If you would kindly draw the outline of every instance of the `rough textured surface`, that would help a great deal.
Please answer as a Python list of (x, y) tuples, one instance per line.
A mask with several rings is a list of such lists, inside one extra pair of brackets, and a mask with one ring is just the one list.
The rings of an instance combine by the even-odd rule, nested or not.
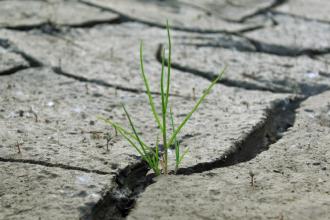
[[(120, 103), (124, 103), (133, 116), (147, 143), (154, 144), (157, 136), (157, 130), (151, 114), (144, 114), (149, 108), (146, 95), (124, 92), (98, 86), (90, 86), (56, 74), (46, 69), (42, 70), (30, 69), (16, 74), (12, 77), (2, 77), (1, 96), (1, 136), (2, 145), (0, 149), (1, 158), (9, 160), (31, 160), (72, 166), (99, 172), (109, 173), (123, 168), (134, 161), (137, 154), (125, 141), (115, 135), (103, 122), (96, 120), (97, 115), (103, 115), (111, 118), (128, 126)], [(270, 103), (289, 96), (281, 95), (264, 94), (260, 99), (253, 98), (260, 96), (261, 92), (253, 92), (247, 93), (243, 90), (236, 90), (219, 86), (214, 91), (192, 120), (182, 132), (182, 146), (189, 146), (191, 152), (183, 164), (185, 166), (192, 166), (198, 162), (211, 162), (223, 156), (235, 146), (235, 142), (242, 140), (244, 136), (254, 130), (254, 127), (266, 118), (266, 110), (272, 107)], [(191, 99), (173, 97), (170, 101), (177, 121), (181, 121), (193, 106), (195, 101)], [(108, 130), (112, 135), (112, 141), (108, 152), (106, 148), (106, 141), (103, 137)], [(156, 102), (158, 109), (160, 104), (160, 98), (157, 98)], [(21, 153), (19, 153), (16, 144), (20, 144)], [(203, 124), (208, 124), (207, 128), (203, 128)], [(37, 83), (32, 79), (38, 79)]]
[[(317, 21), (311, 20), (306, 20), (285, 15), (278, 14), (280, 15), (274, 14), (267, 18), (278, 24), (275, 26), (269, 26), (265, 28), (250, 32), (244, 35), (252, 39), (259, 41), (263, 43), (263, 45), (260, 45), (262, 50), (272, 53), (281, 53), (291, 55), (298, 55), (303, 52), (309, 51), (311, 54), (313, 50), (314, 51), (329, 52), (330, 45), (329, 41), (324, 33), (328, 33), (330, 30), (330, 25), (325, 23), (321, 23)], [(266, 18), (262, 16), (262, 21)]]
[(276, 7), (276, 11), (290, 14), (303, 17), (304, 18), (319, 20), (321, 21), (330, 22), (329, 7), (330, 9), (330, 2), (321, 0), (315, 0), (311, 2), (312, 1), (306, 0), (288, 0), (288, 2), (277, 8)]
[[(23, 160), (41, 161), (48, 163), (70, 166), (101, 172), (109, 173), (124, 167), (134, 160), (135, 152), (129, 146), (124, 147), (122, 141), (114, 139), (107, 152), (106, 141), (103, 136), (108, 131), (114, 136), (105, 124), (97, 120), (97, 115), (113, 111), (122, 114), (120, 104), (123, 100), (128, 105), (139, 103), (139, 98), (135, 99), (135, 94), (119, 93), (116, 98), (114, 89), (109, 89), (96, 86), (90, 86), (55, 74), (50, 70), (29, 69), (7, 77), (3, 76), (1, 80), (1, 110), (0, 114), (1, 122), (1, 140), (0, 157), (4, 159)], [(20, 144), (21, 153), (19, 153), (16, 144)], [(112, 146), (116, 141), (120, 141), (119, 145)]]
[(0, 27), (23, 28), (27, 28), (35, 26), (39, 26), (45, 24), (50, 23), (54, 25), (58, 25), (81, 26), (88, 25), (99, 22), (104, 22), (114, 20), (118, 18), (118, 15), (110, 12), (105, 12), (101, 10), (82, 4), (75, 0), (52, 0), (48, 1), (30, 0), (18, 1), (20, 0), (1, 0), (0, 15)]
[[(329, 215), (330, 200), (329, 183), (330, 179), (329, 170), (329, 156), (328, 146), (330, 142), (329, 136), (324, 134), (329, 133), (329, 101), (323, 102), (329, 99), (330, 93), (328, 92), (309, 99), (298, 109), (296, 123), (284, 136), (278, 143), (269, 146), (269, 150), (262, 153), (249, 162), (221, 169), (215, 169), (209, 172), (187, 176), (171, 176), (158, 178), (157, 183), (150, 186), (138, 200), (138, 205), (130, 215), (128, 219), (171, 219), (175, 218), (186, 219), (286, 219), (328, 219)], [(254, 175), (254, 184), (252, 187), (250, 174)]]
[[(17, 47), (43, 64), (60, 69), (58, 72), (62, 72), (68, 74), (81, 80), (87, 80), (102, 84), (107, 84), (113, 87), (123, 88), (127, 90), (144, 90), (145, 88), (140, 74), (139, 45), (141, 39), (145, 42), (144, 51), (145, 70), (148, 75), (150, 82), (152, 91), (160, 93), (159, 76), (162, 67), (156, 58), (160, 44), (166, 43), (166, 32), (159, 28), (152, 28), (134, 23), (125, 23), (125, 24), (109, 26), (101, 26), (90, 29), (76, 29), (61, 35), (51, 35), (42, 33), (38, 31), (23, 32), (3, 30), (0, 34), (7, 39), (8, 39), (13, 47)], [(192, 88), (196, 88), (196, 94), (199, 94), (209, 83), (205, 80), (200, 82), (192, 77), (189, 73), (177, 72), (173, 73), (172, 93), (184, 96), (191, 96)], [(182, 32), (173, 32), (173, 42), (191, 43), (192, 42), (206, 41), (209, 39), (199, 39), (200, 35), (192, 35)], [(229, 47), (240, 46), (249, 48), (253, 47), (249, 43), (238, 37), (229, 37), (225, 35), (220, 35), (218, 40), (225, 43)], [(223, 67), (218, 66), (219, 70)]]
[[(277, 92), (286, 92), (308, 94), (314, 94), (324, 91), (330, 87), (329, 68), (328, 64), (314, 60), (306, 56), (294, 58), (290, 57), (283, 57), (274, 55), (228, 49), (224, 48), (219, 45), (215, 47), (204, 45), (199, 46), (193, 46), (181, 45), (175, 46), (173, 60), (173, 65), (177, 68), (185, 70), (210, 79), (214, 78), (218, 73), (220, 68), (226, 65), (230, 67), (224, 77), (223, 83), (227, 85), (235, 86), (239, 85), (249, 89), (254, 89), (267, 90)], [(195, 62), (201, 59), (201, 62)]]
[[(1, 91), (1, 134), (0, 160), (7, 161), (7, 166), (11, 167), (11, 162), (17, 162), (33, 164), (39, 164), (49, 167), (56, 167), (99, 174), (117, 173), (126, 166), (136, 163), (137, 153), (119, 137), (114, 137), (114, 133), (104, 124), (96, 120), (96, 115), (101, 114), (113, 118), (117, 121), (127, 124), (119, 103), (124, 102), (130, 112), (134, 117), (137, 127), (141, 129), (143, 136), (149, 144), (153, 144), (157, 135), (151, 114), (143, 114), (148, 107), (146, 96), (121, 91), (97, 85), (90, 85), (56, 74), (50, 70), (37, 68), (22, 71), (10, 76), (2, 76)], [(254, 99), (254, 97), (261, 96), (261, 92), (248, 92), (219, 86), (182, 132), (182, 147), (189, 146), (190, 153), (182, 164), (182, 168), (193, 167), (199, 163), (210, 163), (223, 157), (237, 148), (236, 143), (241, 141), (267, 118), (266, 112), (267, 108), (271, 108), (271, 102), (288, 96), (267, 94), (263, 93), (262, 98)], [(171, 103), (174, 107), (176, 119), (181, 121), (195, 102), (191, 99), (173, 97)], [(108, 130), (113, 137), (109, 146), (109, 152), (106, 148), (106, 141), (103, 136)], [(61, 216), (67, 211), (57, 210), (51, 201), (49, 210)], [(32, 208), (23, 213), (27, 216), (38, 216), (40, 212)], [(19, 214), (15, 211), (12, 219), (20, 219)], [(30, 199), (26, 193), (22, 193), (23, 198)], [(159, 100), (156, 105), (159, 109)], [(205, 129), (204, 124), (209, 124)], [(200, 83), (207, 80), (199, 80)], [(17, 201), (17, 205), (22, 203)], [(222, 96), (217, 95), (221, 92)], [(240, 114), (244, 113), (244, 117)]]
[[(191, 0), (123, 0), (119, 1), (109, 0), (0, 0), (0, 219), (91, 219), (95, 220), (152, 219), (330, 219), (329, 178), (329, 102), (330, 94), (329, 41), (330, 25), (328, 17), (329, 5), (326, 1), (284, 0)], [(171, 176), (156, 178), (135, 150), (108, 125), (97, 119), (98, 116), (109, 117), (125, 126), (129, 126), (121, 105), (125, 105), (144, 141), (154, 148), (159, 132), (151, 113), (140, 72), (139, 50), (140, 40), (144, 42), (144, 62), (157, 110), (161, 109), (160, 90), (161, 52), (163, 47), (168, 56), (166, 18), (170, 22), (172, 41), (172, 73), (170, 104), (173, 108), (176, 127), (184, 119), (210, 82), (227, 63), (228, 68), (223, 79), (218, 83), (178, 136), (181, 150), (190, 149), (174, 176), (174, 149), (169, 150)]]
[(97, 201), (101, 198), (103, 192), (111, 187), (112, 175), (100, 175), (78, 171), (60, 169), (62, 168), (47, 167), (39, 165), (0, 162), (0, 173), (1, 177), (0, 188), (0, 210), (0, 219), (12, 220), (17, 219), (78, 219), (88, 214)]
[(15, 72), (18, 70), (23, 69), (29, 67), (29, 65), (27, 61), (21, 56), (17, 54), (10, 52), (0, 47), (0, 75), (10, 74)]
[(172, 26), (175, 28), (193, 31), (207, 32), (234, 31), (241, 31), (260, 26), (263, 23), (249, 23), (243, 24), (234, 22), (252, 14), (261, 9), (271, 6), (276, 0), (260, 0), (236, 1), (232, 4), (228, 1), (223, 0), (219, 1), (209, 0), (201, 2), (196, 0), (192, 1), (186, 0), (176, 0), (167, 2), (161, 1), (139, 0), (123, 0), (119, 2), (115, 0), (82, 0), (84, 2), (104, 8), (124, 15), (132, 19), (159, 26), (164, 26), (165, 19), (168, 19)]

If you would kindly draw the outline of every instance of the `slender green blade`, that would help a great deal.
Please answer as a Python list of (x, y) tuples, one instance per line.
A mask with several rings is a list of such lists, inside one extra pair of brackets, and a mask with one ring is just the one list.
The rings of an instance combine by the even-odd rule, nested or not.
[[(175, 148), (176, 164), (178, 165), (179, 160), (180, 156), (180, 152), (179, 145), (177, 141), (177, 140), (176, 136), (174, 140)], [(170, 119), (173, 133), (175, 131), (174, 120), (173, 112), (172, 110), (172, 106), (170, 106)]]
[(164, 91), (164, 65), (165, 67), (164, 61), (164, 57), (165, 49), (163, 49), (162, 52), (162, 62), (161, 79), (161, 95), (162, 111), (163, 127), (162, 131), (164, 134), (164, 130), (166, 130), (166, 108), (165, 110), (166, 102), (166, 97), (165, 97), (166, 95)]
[(143, 155), (143, 153), (141, 151), (136, 145), (130, 138), (132, 138), (136, 140), (136, 138), (135, 136), (131, 136), (133, 135), (121, 126), (113, 122), (109, 119), (105, 119), (100, 117), (97, 117), (102, 120), (103, 120), (107, 123), (108, 123), (113, 127), (118, 130), (119, 133), (134, 147), (142, 157)]
[(118, 132), (119, 130), (119, 132), (131, 145), (132, 146), (135, 148), (142, 157), (145, 157), (144, 153), (140, 150), (136, 144), (126, 135), (123, 131), (119, 129)]
[(138, 135), (134, 125), (129, 114), (124, 105), (122, 105), (123, 108), (128, 119), (130, 125), (136, 138), (139, 143), (144, 154), (149, 154), (146, 151), (146, 150), (143, 143), (140, 138), (139, 135)]
[(160, 129), (162, 129), (162, 126), (158, 115), (156, 111), (156, 110), (151, 93), (149, 83), (147, 78), (145, 74), (143, 60), (143, 44), (141, 40), (140, 49), (140, 65), (142, 78), (143, 78), (147, 93), (149, 101), (150, 106), (153, 113), (155, 119)]
[[(121, 126), (113, 122), (109, 119), (105, 119), (101, 117), (97, 117), (102, 120), (103, 120), (108, 123), (113, 127), (117, 129), (120, 135), (124, 137), (130, 144), (133, 148), (135, 148), (138, 153), (139, 153), (143, 160), (147, 162), (149, 167), (153, 169), (158, 176), (160, 173), (159, 168), (158, 170), (158, 162), (154, 161), (153, 157), (150, 157), (150, 156), (147, 152), (142, 150), (143, 148), (140, 149), (134, 142), (131, 138), (135, 140), (137, 140), (135, 136), (134, 136), (129, 132)], [(142, 144), (141, 146), (145, 146), (143, 147), (150, 149), (140, 140)], [(155, 168), (155, 167), (157, 163), (157, 168)]]
[(170, 146), (173, 142), (175, 139), (177, 135), (186, 123), (190, 118), (194, 112), (198, 109), (199, 106), (205, 98), (208, 95), (212, 88), (219, 80), (223, 75), (226, 69), (226, 67), (225, 67), (216, 78), (205, 91), (204, 93), (199, 99), (193, 108), (184, 119), (182, 122), (174, 132), (171, 137), (168, 144)]
[[(124, 131), (120, 126), (118, 127), (115, 125), (117, 127), (118, 131), (130, 144), (133, 148), (135, 148), (142, 158), (143, 160), (147, 162), (148, 166), (154, 170), (157, 175), (159, 175), (160, 172), (156, 170), (155, 169), (155, 163), (153, 162), (153, 158), (147, 153), (146, 153), (142, 150), (136, 145)], [(158, 164), (157, 165), (158, 167)]]
[[(107, 123), (111, 125), (114, 128), (118, 130), (119, 129), (121, 130), (127, 135), (131, 138), (132, 138), (137, 141), (138, 141), (135, 136), (136, 135), (134, 135), (125, 128), (117, 123), (116, 123), (111, 120), (110, 119), (99, 116), (97, 118), (100, 120), (102, 120)], [(143, 142), (144, 146), (146, 146), (145, 142), (144, 144)]]
[(179, 164), (180, 164), (185, 155), (189, 152), (189, 148), (186, 148), (181, 156), (179, 160)]
[(156, 153), (156, 158), (158, 162), (157, 164), (159, 164), (159, 137), (157, 136), (155, 149), (156, 149), (155, 155)]
[(167, 108), (169, 96), (170, 86), (171, 70), (171, 47), (172, 49), (171, 42), (171, 38), (169, 24), (168, 20), (167, 19), (166, 28), (167, 28), (168, 42), (169, 51), (168, 52), (168, 61), (167, 65), (168, 69), (167, 74), (167, 84), (166, 95), (165, 108), (167, 112)]
[(166, 141), (166, 95), (164, 91), (164, 74), (165, 76), (164, 69), (164, 65), (165, 67), (164, 60), (164, 55), (165, 51), (163, 48), (162, 53), (162, 63), (161, 80), (161, 93), (162, 111), (162, 120), (163, 126), (162, 130), (164, 146), (165, 150), (167, 148)]

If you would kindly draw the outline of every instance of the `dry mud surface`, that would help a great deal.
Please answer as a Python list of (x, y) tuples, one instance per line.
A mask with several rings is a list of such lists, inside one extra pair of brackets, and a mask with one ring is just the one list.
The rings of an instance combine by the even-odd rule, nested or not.
[[(37, 219), (260, 219), (330, 219), (330, 213), (330, 134), (330, 4), (325, 1), (291, 0), (208, 0), (204, 1), (172, 0), (69, 0), (0, 0), (0, 220)], [(159, 84), (162, 48), (167, 48), (166, 18), (172, 26), (172, 75), (170, 103), (173, 107), (176, 122), (181, 121), (193, 106), (196, 100), (224, 66), (228, 66), (227, 72), (179, 135), (181, 146), (190, 150), (176, 175), (153, 177), (135, 150), (112, 129), (97, 118), (97, 116), (109, 117), (128, 126), (121, 104), (125, 104), (145, 141), (154, 146), (158, 132), (148, 105), (147, 96), (139, 71), (139, 42), (143, 40), (145, 66), (156, 107), (160, 108)], [(169, 155), (173, 158), (174, 152), (170, 149)]]

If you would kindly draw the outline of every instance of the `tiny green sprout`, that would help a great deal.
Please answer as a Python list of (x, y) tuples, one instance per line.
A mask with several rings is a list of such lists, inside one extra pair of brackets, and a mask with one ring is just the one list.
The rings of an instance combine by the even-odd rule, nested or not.
[[(184, 157), (188, 152), (188, 147), (182, 153), (180, 150), (180, 145), (177, 139), (178, 135), (189, 119), (209, 93), (213, 87), (222, 77), (225, 71), (226, 66), (204, 91), (201, 97), (197, 101), (195, 105), (179, 125), (175, 129), (174, 118), (172, 107), (168, 107), (170, 93), (171, 71), (171, 38), (169, 25), (167, 21), (166, 29), (167, 27), (168, 47), (167, 70), (165, 72), (165, 49), (162, 50), (161, 56), (162, 60), (161, 61), (162, 65), (160, 78), (161, 82), (160, 90), (161, 106), (161, 116), (157, 112), (151, 92), (148, 79), (144, 71), (143, 52), (143, 43), (140, 44), (140, 64), (141, 74), (145, 87), (151, 111), (157, 125), (160, 130), (162, 145), (162, 150), (160, 147), (160, 141), (158, 135), (156, 140), (155, 147), (148, 146), (140, 137), (132, 120), (130, 115), (123, 104), (123, 109), (131, 128), (130, 130), (115, 122), (110, 119), (100, 117), (98, 118), (109, 124), (136, 150), (141, 157), (154, 172), (157, 176), (161, 174), (167, 175), (169, 173), (168, 162), (168, 151), (171, 146), (175, 146), (175, 172), (177, 172)], [(169, 115), (169, 120), (170, 128), (167, 128), (167, 121)], [(172, 130), (172, 134), (168, 136), (168, 130)], [(168, 109), (170, 110), (168, 114)]]
[[(180, 155), (180, 149), (179, 140), (178, 142), (176, 137), (174, 140), (175, 150), (175, 157), (176, 161), (175, 166), (175, 173), (177, 172), (180, 164), (185, 155), (188, 153), (189, 149), (187, 147), (184, 151), (182, 155)], [(175, 130), (174, 123), (174, 118), (173, 114), (172, 107), (170, 107), (170, 116), (172, 129), (173, 131)]]

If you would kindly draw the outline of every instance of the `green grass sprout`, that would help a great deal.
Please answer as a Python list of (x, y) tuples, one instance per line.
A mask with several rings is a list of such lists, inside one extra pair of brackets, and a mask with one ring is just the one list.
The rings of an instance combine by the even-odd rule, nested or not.
[[(176, 159), (175, 168), (175, 173), (177, 172), (180, 164), (185, 155), (188, 153), (189, 149), (187, 147), (184, 151), (182, 155), (180, 155), (180, 147), (179, 143), (175, 137), (174, 141), (175, 151), (175, 161)], [(170, 115), (172, 130), (173, 131), (175, 130), (174, 123), (174, 118), (173, 114), (172, 107), (170, 107)]]
[[(161, 55), (161, 60), (162, 66), (161, 70), (160, 83), (161, 109), (161, 117), (157, 112), (150, 89), (149, 82), (144, 69), (143, 54), (143, 42), (140, 43), (140, 67), (142, 79), (143, 79), (147, 94), (151, 111), (158, 127), (162, 140), (162, 149), (160, 149), (159, 136), (157, 136), (155, 147), (148, 146), (140, 137), (130, 115), (124, 105), (122, 106), (128, 121), (131, 128), (131, 131), (107, 118), (100, 117), (98, 118), (109, 124), (131, 145), (154, 172), (157, 176), (161, 174), (167, 175), (169, 173), (168, 162), (168, 151), (171, 146), (175, 146), (175, 172), (177, 172), (184, 157), (188, 152), (190, 148), (187, 148), (181, 153), (179, 141), (177, 140), (177, 136), (193, 114), (195, 112), (214, 86), (222, 77), (226, 69), (226, 66), (211, 83), (198, 100), (192, 109), (179, 125), (176, 129), (175, 127), (174, 120), (174, 115), (171, 106), (168, 114), (168, 106), (170, 93), (171, 71), (171, 51), (172, 47), (171, 42), (170, 28), (167, 21), (166, 28), (167, 30), (168, 46), (167, 73), (165, 70), (165, 49), (162, 50)], [(169, 116), (170, 128), (167, 128), (167, 120)], [(168, 136), (168, 130), (172, 130), (172, 134)]]

